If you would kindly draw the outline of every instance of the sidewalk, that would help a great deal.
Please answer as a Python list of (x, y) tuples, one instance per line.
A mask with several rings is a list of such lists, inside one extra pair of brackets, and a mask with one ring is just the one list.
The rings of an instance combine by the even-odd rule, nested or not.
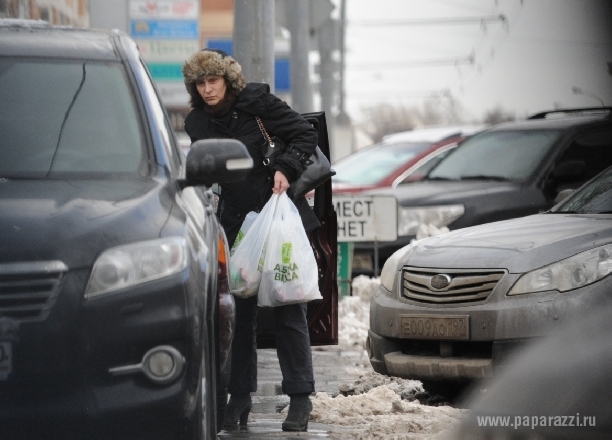
[[(289, 439), (313, 439), (330, 438), (329, 433), (331, 425), (309, 422), (308, 431), (292, 433), (282, 432), (281, 425), (287, 415), (278, 413), (289, 404), (289, 397), (282, 394), (281, 387), (282, 377), (275, 350), (258, 350), (258, 392), (252, 394), (253, 404), (246, 430), (229, 432), (221, 431), (218, 436), (219, 439), (255, 439), (266, 438)], [(315, 387), (317, 392), (326, 392), (332, 395), (338, 391), (338, 385), (342, 383), (351, 382), (359, 377), (361, 373), (357, 368), (347, 372), (347, 366), (351, 366), (356, 358), (361, 357), (360, 353), (348, 351), (319, 351), (313, 347), (313, 363), (315, 375)], [(334, 425), (335, 432), (342, 428)]]

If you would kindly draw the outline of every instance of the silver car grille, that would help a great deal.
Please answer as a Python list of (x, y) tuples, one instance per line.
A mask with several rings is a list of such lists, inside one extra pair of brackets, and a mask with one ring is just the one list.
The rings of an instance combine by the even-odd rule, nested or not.
[(49, 313), (56, 299), (63, 274), (68, 270), (67, 266), (59, 261), (47, 261), (43, 262), (0, 264), (0, 317), (6, 317), (21, 321), (35, 321), (44, 320)]
[[(486, 271), (454, 269), (428, 269), (407, 267), (402, 270), (402, 292), (403, 296), (414, 301), (432, 304), (457, 304), (483, 301), (487, 299), (496, 285), (505, 273), (504, 271)], [(440, 285), (435, 282), (439, 280), (443, 280)], [(432, 287), (432, 281), (437, 287)]]

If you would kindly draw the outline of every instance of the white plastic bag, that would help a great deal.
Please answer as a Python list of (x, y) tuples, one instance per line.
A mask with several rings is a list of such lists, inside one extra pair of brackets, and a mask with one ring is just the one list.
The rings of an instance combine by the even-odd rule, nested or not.
[(279, 197), (267, 241), (267, 245), (263, 267), (263, 272), (258, 297), (258, 306), (276, 306), (309, 301), (322, 298), (318, 285), (318, 269), (314, 253), (304, 229), (297, 208), (284, 192)]
[(230, 290), (232, 294), (244, 298), (255, 295), (259, 289), (263, 267), (264, 258), (266, 251), (266, 241), (271, 225), (278, 199), (277, 194), (272, 196), (250, 226), (242, 239), (235, 248), (234, 252), (230, 257)]
[(230, 251), (230, 255), (234, 255), (237, 247), (244, 237), (254, 222), (257, 217), (258, 213), (251, 210), (246, 216), (234, 242)]

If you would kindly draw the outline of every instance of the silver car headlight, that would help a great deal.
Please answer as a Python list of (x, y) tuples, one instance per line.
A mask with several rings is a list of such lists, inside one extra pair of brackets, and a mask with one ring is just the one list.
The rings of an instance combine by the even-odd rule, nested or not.
[(399, 263), (407, 253), (413, 246), (413, 244), (410, 244), (401, 248), (393, 253), (385, 262), (382, 269), (380, 278), (381, 284), (388, 291), (392, 292), (393, 286), (394, 281), (400, 266)]
[(95, 262), (86, 288), (85, 297), (89, 298), (181, 272), (186, 268), (188, 262), (185, 239), (181, 237), (170, 237), (120, 246), (104, 251)]
[(413, 207), (400, 208), (398, 211), (398, 236), (405, 236), (416, 235), (418, 229), (421, 224), (425, 224), (432, 225), (438, 228), (446, 226), (464, 214), (465, 210), (464, 205), (441, 205), (437, 206)]
[(544, 291), (555, 290), (563, 292), (582, 287), (595, 282), (612, 273), (612, 243), (580, 253), (574, 256), (522, 275), (507, 295), (516, 295)]

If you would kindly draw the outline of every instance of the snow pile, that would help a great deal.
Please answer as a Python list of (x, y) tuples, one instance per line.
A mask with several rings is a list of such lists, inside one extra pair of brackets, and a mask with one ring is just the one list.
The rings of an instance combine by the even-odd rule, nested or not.
[(352, 282), (352, 296), (341, 297), (338, 303), (338, 346), (325, 346), (313, 347), (313, 350), (324, 351), (353, 350), (365, 350), (366, 339), (368, 334), (369, 324), (369, 315), (370, 303), (373, 293), (381, 282), (379, 278), (371, 279), (363, 274), (355, 278)]
[(373, 294), (376, 289), (380, 284), (380, 277), (376, 278), (370, 278), (364, 275), (359, 275), (353, 279), (352, 284), (352, 296), (360, 298), (361, 301), (367, 304), (367, 308), (369, 312), (369, 305), (372, 298)]
[(352, 284), (352, 296), (348, 297), (344, 297), (340, 300), (338, 305), (339, 333), (339, 344), (342, 348), (355, 347), (361, 347), (365, 349), (365, 344), (368, 333), (369, 325), (369, 311), (370, 303), (373, 293), (380, 283), (380, 278), (371, 279), (363, 274), (353, 279)]
[[(461, 415), (462, 411), (448, 406), (440, 407), (431, 407), (403, 400), (398, 394), (386, 385), (382, 385), (372, 389), (365, 394), (346, 397), (342, 395), (333, 398), (324, 393), (317, 393), (313, 400), (313, 410), (309, 419), (315, 422), (341, 426), (330, 431), (330, 438), (372, 439), (377, 438), (410, 439), (424, 439), (451, 427)], [(348, 426), (352, 429), (341, 429)]]
[(445, 226), (438, 228), (432, 224), (420, 224), (417, 231), (416, 236), (411, 242), (417, 241), (428, 237), (440, 235), (444, 233), (449, 232), (449, 228)]
[(384, 386), (393, 391), (404, 400), (414, 400), (419, 393), (425, 393), (421, 382), (417, 380), (412, 380), (382, 375), (371, 370), (360, 377), (360, 378), (351, 384), (343, 384), (339, 386), (339, 393), (345, 396), (364, 394), (379, 386)]
[(365, 303), (358, 297), (353, 296), (351, 297), (345, 297), (340, 300), (338, 306), (338, 344), (340, 348), (347, 349), (351, 349), (360, 348), (365, 349), (365, 345), (369, 327), (369, 303)]
[[(312, 398), (313, 410), (310, 417), (310, 421), (333, 425), (329, 432), (330, 438), (341, 439), (359, 439), (366, 440), (384, 438), (399, 440), (421, 440), (437, 438), (458, 422), (463, 411), (449, 406), (430, 406), (421, 404), (418, 400), (423, 397), (424, 390), (420, 381), (385, 376), (374, 372), (370, 365), (364, 365), (363, 372), (358, 379), (351, 383), (340, 384), (335, 395), (319, 392)], [(353, 296), (340, 298), (338, 306), (338, 320), (339, 342), (338, 346), (312, 347), (322, 351), (358, 352), (363, 355), (364, 364), (369, 364), (365, 350), (365, 343), (369, 327), (369, 309), (372, 295), (380, 283), (380, 278), (372, 279), (364, 275), (353, 278), (352, 287)]]

